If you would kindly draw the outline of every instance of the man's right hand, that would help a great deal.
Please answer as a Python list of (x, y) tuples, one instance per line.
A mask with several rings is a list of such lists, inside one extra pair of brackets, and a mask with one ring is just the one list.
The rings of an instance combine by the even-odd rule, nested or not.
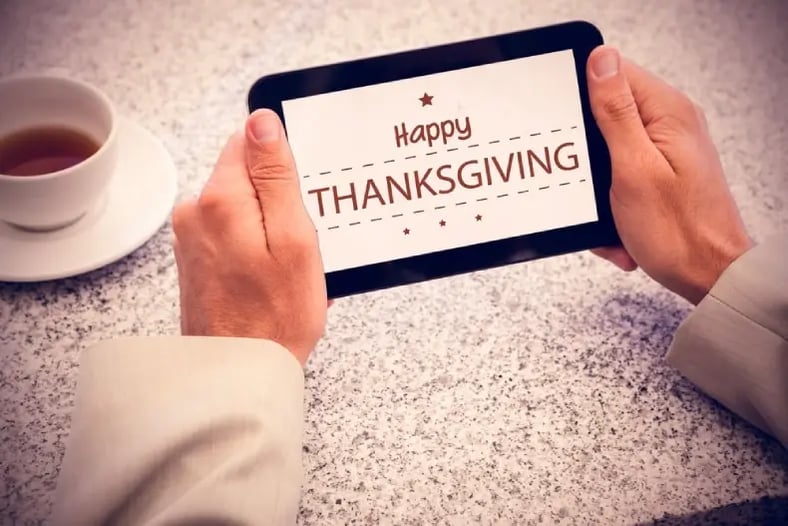
[(603, 248), (592, 251), (626, 270), (633, 270), (639, 265), (648, 275), (667, 288), (696, 304), (705, 296), (725, 269), (752, 246), (726, 182), (718, 155), (710, 137), (702, 110), (683, 94), (635, 64), (622, 59), (615, 48), (602, 46), (592, 52), (587, 65), (589, 90), (592, 110), (610, 151), (612, 170), (611, 204), (615, 222), (624, 248)]
[(327, 304), (325, 281), (315, 228), (302, 202), (295, 164), (279, 117), (271, 110), (258, 110), (248, 118), (245, 134), (232, 135), (221, 154), (211, 176), (198, 199), (180, 204), (172, 214), (181, 301), (181, 326), (183, 335), (242, 337), (272, 340), (287, 348), (303, 366), (325, 329)]

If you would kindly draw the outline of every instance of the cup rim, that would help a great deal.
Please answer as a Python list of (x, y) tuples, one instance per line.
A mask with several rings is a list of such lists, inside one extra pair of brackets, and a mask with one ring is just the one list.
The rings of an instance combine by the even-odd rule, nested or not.
[(118, 122), (115, 108), (108, 96), (101, 90), (91, 83), (70, 76), (53, 74), (30, 74), (0, 78), (0, 86), (19, 82), (34, 81), (60, 81), (73, 84), (85, 89), (98, 99), (108, 109), (110, 116), (110, 130), (106, 138), (94, 153), (78, 163), (63, 169), (42, 174), (23, 176), (13, 175), (0, 173), (0, 181), (14, 181), (20, 184), (28, 184), (44, 180), (57, 178), (76, 170), (82, 167), (96, 158), (110, 147), (117, 134)]

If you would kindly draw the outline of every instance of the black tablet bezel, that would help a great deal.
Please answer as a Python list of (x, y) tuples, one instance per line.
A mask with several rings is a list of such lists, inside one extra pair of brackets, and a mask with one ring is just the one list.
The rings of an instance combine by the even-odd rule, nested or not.
[(264, 76), (255, 82), (249, 92), (248, 101), (249, 110), (268, 108), (276, 112), (287, 127), (281, 101), (349, 89), (569, 49), (573, 50), (599, 219), (595, 222), (535, 233), (328, 273), (326, 277), (329, 297), (333, 298), (437, 278), (596, 247), (619, 244), (609, 204), (611, 170), (608, 150), (590, 110), (585, 65), (592, 50), (604, 41), (598, 29), (588, 22), (578, 21), (562, 24), (404, 52)]

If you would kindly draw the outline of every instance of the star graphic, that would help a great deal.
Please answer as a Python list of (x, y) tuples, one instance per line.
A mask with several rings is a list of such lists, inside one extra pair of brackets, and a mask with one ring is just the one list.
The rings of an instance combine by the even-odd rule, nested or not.
[(428, 105), (432, 105), (432, 101), (434, 97), (434, 96), (429, 95), (425, 92), (423, 96), (417, 100), (420, 100), (422, 104), (422, 107)]
[(410, 229), (406, 228), (403, 230), (403, 234), (405, 235), (409, 235), (410, 233)]
[(445, 227), (446, 226), (446, 222), (445, 220), (441, 220), (439, 223), (439, 224), (441, 227)]
[(478, 214), (475, 217), (475, 218), (477, 222), (482, 220), (482, 215)]

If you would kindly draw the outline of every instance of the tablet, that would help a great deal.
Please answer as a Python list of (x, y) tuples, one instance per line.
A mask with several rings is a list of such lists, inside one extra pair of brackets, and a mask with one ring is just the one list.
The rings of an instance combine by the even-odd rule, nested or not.
[(589, 108), (585, 67), (590, 52), (604, 41), (599, 31), (586, 21), (570, 23), (266, 76), (255, 82), (248, 96), (249, 109), (269, 108), (280, 114), (299, 170), (302, 198), (318, 232), (329, 297), (342, 296), (602, 246), (619, 244), (608, 201), (611, 178), (609, 154)]

